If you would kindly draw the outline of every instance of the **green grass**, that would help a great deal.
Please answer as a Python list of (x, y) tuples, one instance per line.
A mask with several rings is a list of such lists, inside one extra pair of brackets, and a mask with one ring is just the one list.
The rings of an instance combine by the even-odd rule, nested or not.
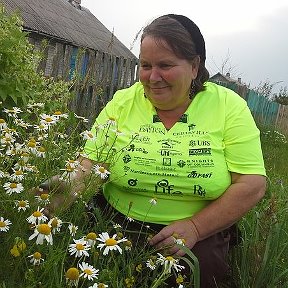
[(232, 278), (238, 288), (245, 288), (288, 287), (288, 215), (287, 211), (288, 207), (287, 203), (288, 181), (288, 145), (285, 136), (275, 131), (262, 129), (261, 136), (263, 153), (264, 157), (267, 174), (267, 191), (265, 196), (259, 204), (243, 218), (239, 224), (242, 234), (243, 242), (233, 249), (231, 254)]

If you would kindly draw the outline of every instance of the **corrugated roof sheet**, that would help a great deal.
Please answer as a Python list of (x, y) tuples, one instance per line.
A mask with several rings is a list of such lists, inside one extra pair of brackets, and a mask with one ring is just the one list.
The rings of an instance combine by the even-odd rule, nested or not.
[(77, 46), (85, 47), (100, 51), (112, 53), (113, 55), (120, 56), (127, 58), (136, 58), (136, 56), (122, 43), (114, 36), (112, 50), (111, 49), (111, 44), (112, 33), (86, 8), (82, 6), (79, 10), (66, 0), (0, 0), (0, 1), (5, 7), (8, 13), (19, 11), (24, 23), (24, 27), (28, 29), (39, 33), (43, 33), (50, 36), (62, 39), (63, 41), (72, 43)]

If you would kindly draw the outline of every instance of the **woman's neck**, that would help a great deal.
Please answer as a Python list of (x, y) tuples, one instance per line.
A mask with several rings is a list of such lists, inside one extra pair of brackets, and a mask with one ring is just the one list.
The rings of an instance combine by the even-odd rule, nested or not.
[(158, 115), (161, 121), (165, 127), (167, 129), (171, 129), (174, 125), (177, 121), (178, 122), (181, 117), (188, 107), (184, 106), (186, 107), (181, 107), (171, 110), (164, 110), (156, 109)]

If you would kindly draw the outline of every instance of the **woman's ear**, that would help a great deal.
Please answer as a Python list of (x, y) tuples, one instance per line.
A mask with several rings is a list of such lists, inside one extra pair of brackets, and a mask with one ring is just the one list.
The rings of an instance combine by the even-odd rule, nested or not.
[(192, 76), (194, 80), (197, 76), (200, 63), (200, 57), (198, 54), (197, 56), (193, 58), (192, 63)]

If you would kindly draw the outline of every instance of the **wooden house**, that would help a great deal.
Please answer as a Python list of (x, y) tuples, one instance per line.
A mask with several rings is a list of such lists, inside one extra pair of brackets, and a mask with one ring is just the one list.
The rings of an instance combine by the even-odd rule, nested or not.
[(239, 78), (236, 80), (232, 78), (231, 79), (230, 73), (227, 73), (224, 75), (219, 72), (214, 75), (210, 77), (209, 81), (214, 82), (218, 84), (226, 87), (229, 88), (239, 94), (242, 98), (246, 99), (246, 95), (247, 95), (249, 89), (247, 85), (243, 83), (242, 84), (241, 78)]
[(57, 77), (66, 80), (71, 79), (75, 69), (81, 76), (82, 80), (75, 99), (72, 104), (72, 108), (81, 115), (90, 118), (94, 118), (117, 89), (126, 87), (135, 82), (138, 58), (122, 43), (86, 8), (81, 5), (81, 0), (0, 0), (0, 4), (3, 4), (5, 9), (9, 13), (18, 12), (23, 20), (23, 28), (28, 34), (29, 40), (37, 50), (41, 49), (44, 38), (48, 41), (44, 53), (44, 57), (38, 68), (43, 71), (46, 76)]

